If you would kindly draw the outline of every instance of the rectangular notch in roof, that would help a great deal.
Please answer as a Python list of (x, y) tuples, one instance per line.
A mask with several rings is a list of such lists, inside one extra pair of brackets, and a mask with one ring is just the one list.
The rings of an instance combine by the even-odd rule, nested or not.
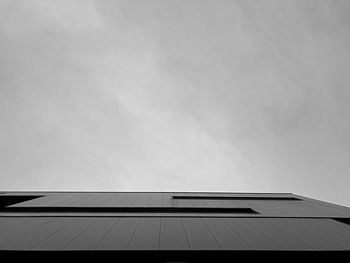
[(345, 224), (350, 225), (350, 218), (333, 218), (333, 220), (340, 222)]
[(215, 207), (20, 207), (6, 207), (0, 208), (0, 212), (23, 213), (154, 213), (177, 214), (175, 213), (184, 214), (182, 213), (189, 214), (193, 213), (204, 214), (257, 214), (259, 213), (250, 208), (237, 208)]
[(301, 201), (303, 200), (298, 198), (292, 197), (266, 197), (268, 196), (260, 197), (242, 196), (236, 197), (238, 196), (173, 196), (173, 199), (182, 199), (201, 200), (262, 200), (281, 201)]
[(8, 206), (16, 204), (27, 201), (41, 197), (43, 196), (31, 196), (19, 195), (15, 196), (11, 195), (6, 195), (4, 196), (0, 196), (0, 209), (5, 207)]

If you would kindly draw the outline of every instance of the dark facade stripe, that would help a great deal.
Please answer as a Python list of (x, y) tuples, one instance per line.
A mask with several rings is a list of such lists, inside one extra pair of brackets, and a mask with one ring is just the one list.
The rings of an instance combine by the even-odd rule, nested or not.
[(193, 213), (210, 214), (214, 213), (237, 214), (256, 214), (258, 213), (250, 208), (227, 208), (219, 207), (221, 208), (211, 207), (6, 207), (0, 209), (0, 212), (19, 213), (165, 213), (169, 214), (180, 213)]
[(283, 201), (301, 201), (303, 200), (298, 198), (292, 197), (268, 197), (266, 196), (258, 197), (240, 196), (242, 197), (232, 196), (202, 196), (198, 195), (196, 196), (190, 195), (192, 196), (185, 196), (175, 195), (171, 198), (176, 199), (181, 199), (200, 200), (202, 199), (207, 200), (264, 200)]

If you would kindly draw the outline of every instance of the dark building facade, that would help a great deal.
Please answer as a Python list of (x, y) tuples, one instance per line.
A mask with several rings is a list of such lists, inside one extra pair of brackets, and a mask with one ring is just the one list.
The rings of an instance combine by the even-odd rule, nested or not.
[(174, 251), (182, 252), (191, 251), (242, 251), (350, 251), (350, 208), (328, 203), (289, 193), (225, 193), (203, 192), (1, 192), (0, 197), (0, 250), (4, 252), (45, 251)]

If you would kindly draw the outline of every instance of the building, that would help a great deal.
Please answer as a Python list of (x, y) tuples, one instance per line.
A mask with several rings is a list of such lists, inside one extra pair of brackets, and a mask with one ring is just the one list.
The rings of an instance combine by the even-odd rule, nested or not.
[[(147, 257), (151, 250), (153, 258), (158, 255), (161, 259), (186, 260), (205, 255), (205, 257), (219, 253), (239, 253), (257, 251), (339, 251), (350, 251), (350, 208), (345, 207), (289, 193), (235, 193), (193, 192), (1, 192), (0, 197), (0, 250), (9, 254), (32, 251), (34, 253), (45, 252), (65, 254), (76, 251), (82, 252), (95, 251), (128, 253), (137, 252)], [(166, 255), (161, 251), (168, 251)]]

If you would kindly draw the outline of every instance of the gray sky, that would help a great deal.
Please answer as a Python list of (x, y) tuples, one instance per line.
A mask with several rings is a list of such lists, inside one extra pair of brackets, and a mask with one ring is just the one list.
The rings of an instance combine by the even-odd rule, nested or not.
[(226, 0), (190, 0), (186, 1), (160, 0), (149, 1), (69, 0), (0, 0), (0, 177), (2, 190), (118, 190), (189, 191), (290, 192), (350, 206), (350, 73), (350, 0), (329, 1), (305, 0), (294, 1)]

